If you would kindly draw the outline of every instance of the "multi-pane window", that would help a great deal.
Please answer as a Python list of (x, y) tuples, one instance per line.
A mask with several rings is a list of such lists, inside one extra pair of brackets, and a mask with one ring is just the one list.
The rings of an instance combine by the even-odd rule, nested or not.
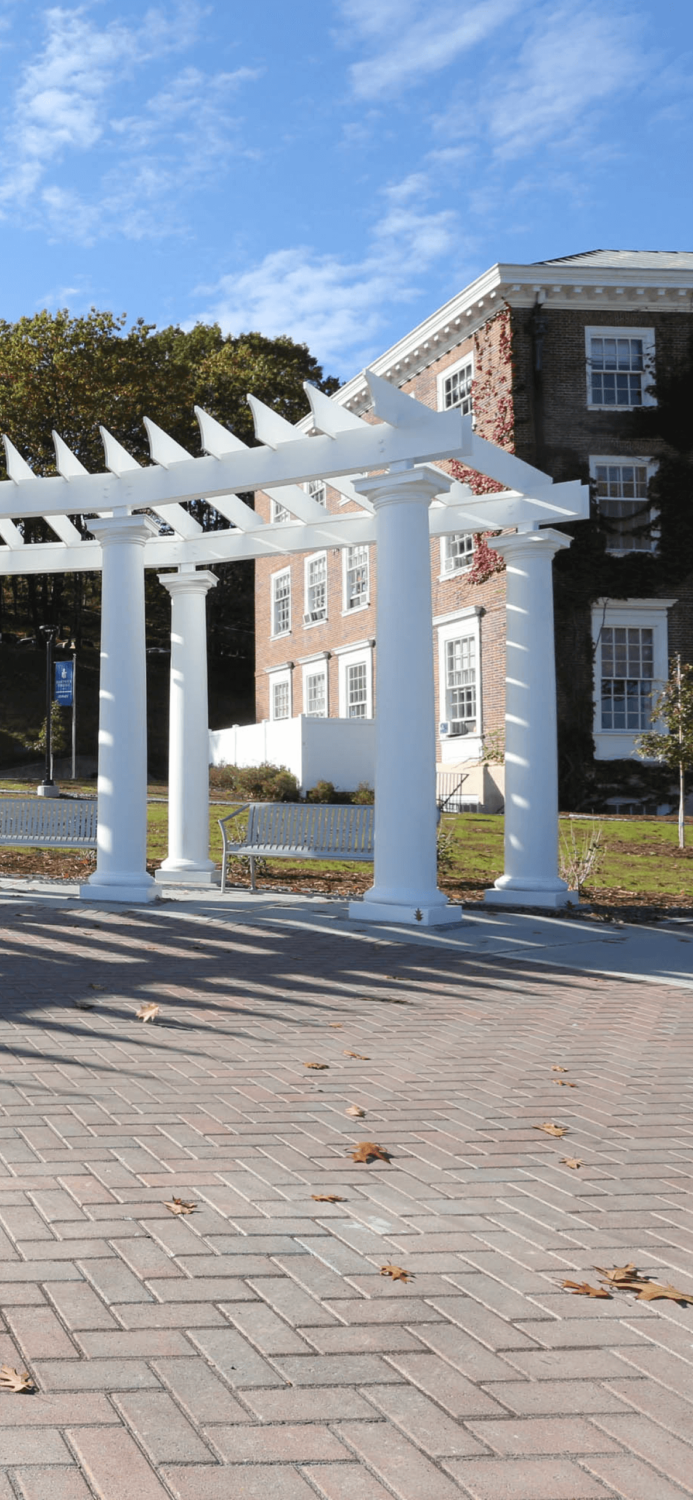
[(290, 512), (277, 501), (273, 499), (271, 503), (272, 511), (272, 522), (280, 522), (290, 519)]
[(308, 494), (324, 508), (326, 508), (327, 504), (326, 486), (324, 482), (320, 480), (315, 480), (307, 483), (306, 488)]
[(656, 550), (656, 541), (646, 529), (651, 518), (651, 510), (648, 504), (648, 469), (646, 464), (597, 462), (592, 465), (599, 508), (608, 526), (607, 550), (616, 552)]
[(369, 592), (369, 550), (367, 545), (350, 546), (346, 550), (345, 588), (345, 602), (347, 611), (358, 608), (368, 602)]
[(642, 337), (601, 337), (591, 336), (589, 342), (590, 377), (591, 381), (591, 404), (598, 406), (612, 406), (626, 408), (641, 406), (643, 402), (645, 370), (643, 342)]
[(460, 408), (463, 414), (471, 414), (472, 407), (473, 361), (470, 361), (443, 378), (442, 387), (443, 409)]
[(327, 555), (323, 553), (306, 560), (305, 587), (305, 609), (304, 624), (310, 624), (325, 619), (327, 615)]
[(367, 701), (368, 697), (367, 686), (367, 665), (364, 661), (348, 665), (346, 671), (346, 678), (347, 718), (367, 718)]
[(477, 690), (476, 681), (476, 642), (473, 635), (450, 640), (445, 643), (446, 694), (448, 718), (453, 732), (460, 732), (464, 726), (469, 727), (476, 719), (477, 712), (476, 699)]
[(308, 716), (325, 717), (327, 712), (326, 689), (326, 673), (322, 671), (318, 673), (308, 675), (305, 679), (305, 711)]
[(289, 632), (291, 627), (291, 579), (289, 569), (281, 573), (273, 575), (272, 582), (272, 635), (277, 636)]
[(601, 632), (601, 730), (647, 731), (651, 724), (654, 666), (653, 628), (629, 627), (604, 627)]
[(285, 679), (272, 683), (272, 718), (276, 720), (287, 719), (290, 715), (290, 683)]
[(474, 551), (474, 536), (472, 532), (452, 534), (444, 538), (443, 569), (446, 574), (460, 571), (471, 565)]

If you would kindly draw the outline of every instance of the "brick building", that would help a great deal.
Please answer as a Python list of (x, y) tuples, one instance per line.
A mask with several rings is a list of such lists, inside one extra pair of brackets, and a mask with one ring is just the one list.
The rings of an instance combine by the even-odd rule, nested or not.
[[(635, 556), (652, 559), (658, 552), (648, 488), (666, 447), (653, 424), (644, 444), (634, 416), (657, 405), (652, 380), (687, 359), (693, 330), (693, 253), (598, 251), (530, 265), (495, 265), (375, 361), (372, 369), (431, 407), (472, 410), (477, 432), (559, 479), (590, 480), (594, 499), (593, 525), (598, 553), (608, 561), (604, 598), (587, 588), (571, 598), (570, 580), (585, 564), (577, 526), (573, 546), (559, 559), (566, 586), (557, 592), (557, 652), (560, 722), (568, 763), (577, 746), (581, 760), (632, 762), (636, 736), (649, 726), (651, 699), (673, 649), (693, 650), (692, 588), (679, 578), (674, 592), (660, 573), (632, 570)], [(365, 546), (292, 557), (260, 559), (256, 564), (257, 720), (311, 716), (369, 718), (375, 712), (377, 685), (376, 595), (377, 561), (374, 548)], [(505, 575), (483, 567), (485, 552), (472, 532), (432, 541), (433, 643), (437, 699), (437, 757), (440, 768), (479, 765), (490, 744), (502, 745), (505, 662)], [(370, 395), (362, 372), (342, 387), (333, 400), (368, 420)], [(330, 512), (354, 505), (328, 485), (312, 484), (311, 492)], [(499, 486), (453, 464), (454, 472), (480, 493)], [(259, 494), (255, 505), (265, 519), (281, 520), (278, 504)], [(648, 590), (632, 595), (623, 587), (639, 576)]]

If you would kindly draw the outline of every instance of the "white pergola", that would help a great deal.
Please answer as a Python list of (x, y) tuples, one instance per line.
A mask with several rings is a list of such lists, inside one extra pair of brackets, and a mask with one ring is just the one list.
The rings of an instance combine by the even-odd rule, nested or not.
[[(457, 531), (504, 531), (491, 545), (503, 553), (507, 566), (508, 660), (506, 683), (506, 866), (487, 899), (514, 904), (563, 905), (570, 897), (557, 872), (557, 773), (552, 558), (571, 539), (550, 524), (586, 518), (589, 490), (578, 482), (560, 483), (473, 433), (472, 420), (456, 410), (435, 412), (369, 371), (375, 422), (364, 421), (307, 384), (314, 428), (306, 435), (249, 395), (259, 447), (249, 448), (209, 415), (197, 409), (204, 456), (195, 458), (146, 418), (152, 464), (144, 468), (103, 428), (106, 472), (91, 475), (55, 433), (57, 477), (38, 477), (9, 441), (4, 439), (9, 480), (0, 484), (0, 575), (102, 570), (97, 869), (81, 893), (91, 901), (150, 901), (157, 885), (146, 872), (146, 756), (144, 568), (156, 568), (172, 599), (169, 853), (160, 878), (192, 883), (212, 881), (208, 842), (208, 726), (206, 680), (205, 594), (217, 581), (204, 565), (375, 542), (378, 552), (375, 878), (370, 892), (350, 909), (359, 920), (448, 923), (452, 912), (436, 883), (435, 759), (430, 538)], [(480, 496), (434, 466), (451, 457), (505, 486), (502, 492)], [(310, 480), (326, 480), (359, 508), (331, 515), (302, 487)], [(290, 518), (267, 524), (239, 496), (260, 489), (279, 501)], [(183, 505), (201, 499), (229, 523), (225, 530), (205, 531)], [(17, 522), (42, 516), (57, 539), (26, 543)], [(90, 535), (83, 537), (69, 517), (81, 515)]]

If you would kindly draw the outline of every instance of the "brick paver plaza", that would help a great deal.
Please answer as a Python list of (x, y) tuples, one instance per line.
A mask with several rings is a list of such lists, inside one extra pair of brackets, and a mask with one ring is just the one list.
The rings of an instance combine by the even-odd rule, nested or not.
[[(693, 1293), (693, 1210), (689, 1169), (693, 1151), (691, 990), (552, 968), (529, 960), (470, 957), (433, 945), (273, 923), (152, 908), (102, 911), (19, 899), (1, 905), (0, 1298), (4, 1318), (0, 1360), (35, 1377), (35, 1394), (1, 1393), (0, 1500), (315, 1500), (598, 1500), (669, 1500), (693, 1493), (693, 1304), (638, 1302), (630, 1292), (599, 1301), (562, 1290), (563, 1279), (598, 1283), (597, 1270), (634, 1262), (641, 1272)], [(379, 1143), (392, 1159), (358, 1165), (348, 1153), (358, 1140)], [(163, 1008), (153, 1025), (136, 1020), (137, 1005), (153, 999)], [(175, 1196), (197, 1204), (196, 1213), (175, 1217), (164, 1204)], [(414, 1273), (405, 1283), (380, 1274), (387, 1262)], [(562, 1139), (535, 1129), (546, 1120), (569, 1127)]]

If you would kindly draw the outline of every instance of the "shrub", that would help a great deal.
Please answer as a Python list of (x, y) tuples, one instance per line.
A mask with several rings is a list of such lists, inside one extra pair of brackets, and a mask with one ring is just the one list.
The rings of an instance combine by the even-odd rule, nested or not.
[(454, 838), (452, 830), (445, 828), (442, 819), (437, 828), (437, 867), (439, 874), (450, 872), (454, 864)]
[(306, 796), (306, 801), (314, 803), (330, 804), (343, 800), (336, 791), (334, 784), (326, 780), (320, 779), (313, 788), (307, 791)]
[(266, 801), (289, 802), (299, 800), (299, 787), (297, 779), (286, 767), (263, 763), (256, 767), (226, 766), (212, 769), (210, 773), (210, 784), (240, 801)]
[(375, 795), (373, 789), (365, 782), (361, 782), (353, 794), (351, 798), (352, 803), (358, 805), (373, 805), (375, 800)]

